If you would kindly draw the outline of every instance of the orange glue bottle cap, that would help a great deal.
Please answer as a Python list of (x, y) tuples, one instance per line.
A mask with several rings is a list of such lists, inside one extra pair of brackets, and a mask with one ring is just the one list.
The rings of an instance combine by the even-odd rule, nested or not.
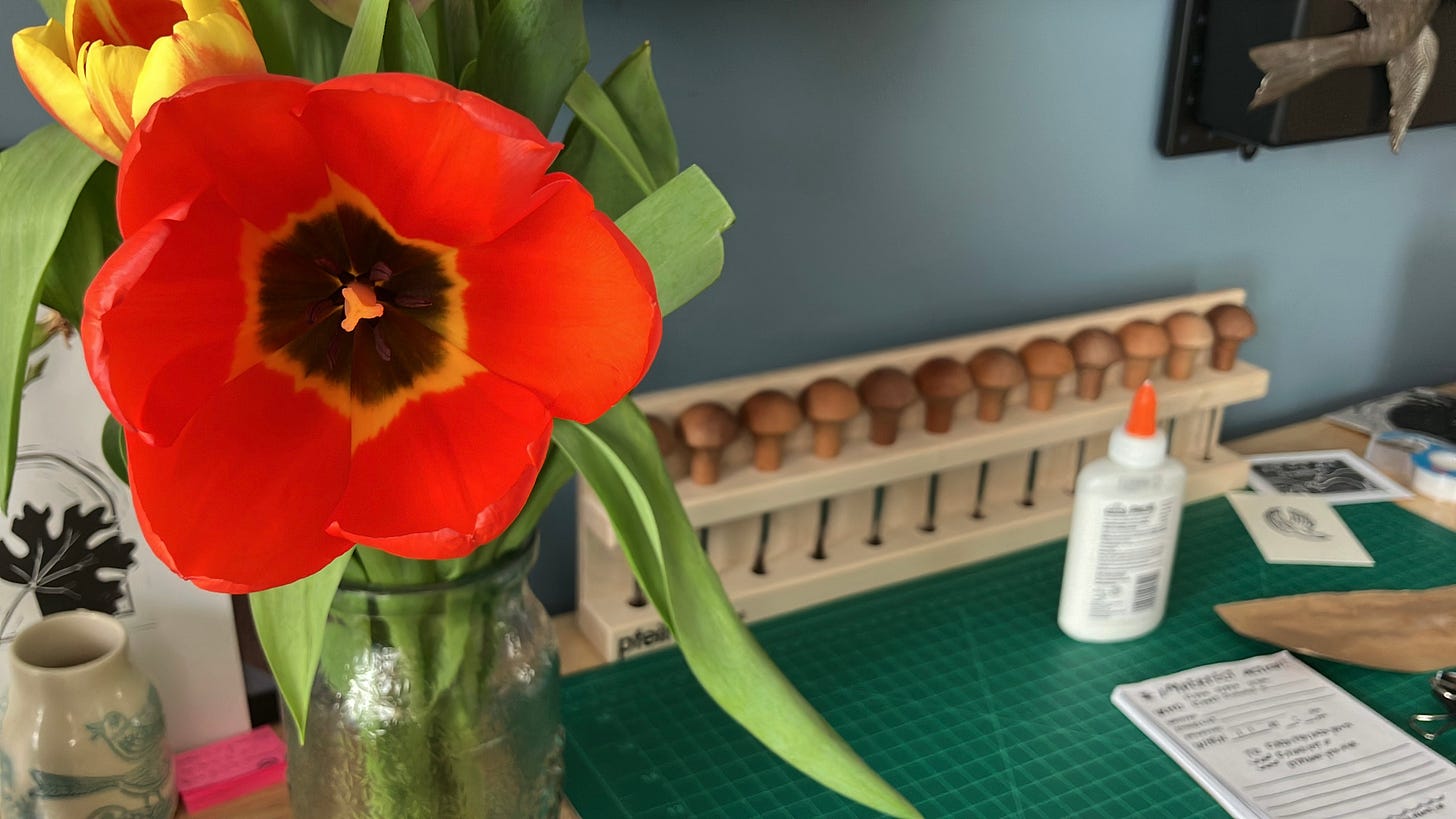
[(1165, 433), (1157, 427), (1157, 405), (1156, 394), (1152, 383), (1145, 380), (1135, 393), (1126, 423), (1112, 431), (1109, 441), (1108, 458), (1116, 463), (1133, 468), (1155, 468), (1165, 460), (1167, 449), (1167, 439)]
[(1151, 381), (1145, 379), (1135, 392), (1125, 429), (1129, 435), (1142, 438), (1152, 438), (1157, 432), (1156, 416), (1157, 412), (1157, 396)]

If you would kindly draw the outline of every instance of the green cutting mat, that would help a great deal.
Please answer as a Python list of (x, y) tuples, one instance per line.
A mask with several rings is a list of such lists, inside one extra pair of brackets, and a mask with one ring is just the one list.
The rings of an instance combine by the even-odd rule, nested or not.
[[(1228, 504), (1221, 497), (1186, 509), (1167, 619), (1153, 635), (1126, 644), (1084, 645), (1063, 636), (1054, 622), (1065, 547), (1060, 542), (757, 624), (752, 630), (789, 678), (862, 755), (928, 817), (1126, 817), (1220, 817), (1222, 809), (1109, 702), (1112, 687), (1197, 666), (1272, 652), (1275, 648), (1234, 635), (1212, 613), (1214, 603), (1308, 591), (1430, 587), (1456, 583), (1456, 535), (1387, 503), (1343, 507), (1341, 513), (1378, 563), (1374, 569), (1267, 565)], [(775, 758), (720, 711), (697, 686), (677, 650), (669, 650), (565, 679), (564, 708), (567, 738), (566, 794), (585, 819), (709, 819), (866, 817), (877, 815), (822, 788)], [(1311, 665), (1396, 723), (1435, 706), (1425, 679), (1312, 660)]]

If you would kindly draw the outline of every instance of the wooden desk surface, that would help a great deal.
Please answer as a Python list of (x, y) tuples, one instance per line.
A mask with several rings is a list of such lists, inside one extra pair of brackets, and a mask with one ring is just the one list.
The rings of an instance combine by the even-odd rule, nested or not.
[[(1227, 443), (1230, 449), (1245, 455), (1265, 453), (1333, 449), (1348, 449), (1359, 455), (1363, 454), (1368, 439), (1365, 435), (1317, 419), (1287, 426)], [(208, 810), (190, 814), (183, 809), (177, 818), (190, 817), (197, 819), (293, 819), (287, 800), (286, 786), (279, 785)], [(605, 661), (585, 640), (576, 626), (574, 615), (566, 614), (553, 618), (560, 644), (563, 673), (569, 674), (595, 667)], [(1400, 502), (1400, 506), (1456, 531), (1456, 504), (1440, 504), (1425, 498), (1418, 497)], [(580, 819), (568, 804), (563, 809), (561, 819)]]

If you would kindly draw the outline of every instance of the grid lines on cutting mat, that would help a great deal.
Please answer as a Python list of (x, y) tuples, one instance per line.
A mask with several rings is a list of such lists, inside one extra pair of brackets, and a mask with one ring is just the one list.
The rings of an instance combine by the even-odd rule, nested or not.
[[(752, 630), (782, 670), (871, 765), (930, 817), (1223, 816), (1223, 810), (1109, 702), (1113, 686), (1273, 650), (1228, 631), (1211, 610), (1219, 602), (1311, 591), (1431, 587), (1456, 583), (1456, 535), (1387, 503), (1344, 507), (1340, 512), (1377, 561), (1374, 568), (1265, 565), (1230, 507), (1222, 498), (1190, 506), (1185, 514), (1167, 621), (1151, 636), (1127, 643), (1086, 646), (1061, 635), (1054, 621), (1065, 545), (1059, 542), (759, 623)], [(567, 794), (584, 819), (710, 819), (867, 817), (877, 815), (832, 793), (782, 763), (718, 710), (697, 686), (676, 648), (567, 678), (563, 695), (567, 735)], [(1425, 679), (1312, 660), (1311, 665), (1400, 726), (1410, 713), (1432, 708)]]

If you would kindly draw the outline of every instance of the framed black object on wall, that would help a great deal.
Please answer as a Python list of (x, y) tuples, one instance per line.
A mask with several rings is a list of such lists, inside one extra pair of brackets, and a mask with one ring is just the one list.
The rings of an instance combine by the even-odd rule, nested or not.
[[(1212, 151), (1241, 149), (1248, 157), (1260, 146), (1274, 147), (1382, 133), (1389, 128), (1391, 99), (1385, 65), (1343, 68), (1332, 72), (1263, 108), (1248, 109), (1263, 75), (1248, 54), (1252, 47), (1281, 41), (1335, 35), (1367, 28), (1366, 16), (1351, 0), (1176, 0), (1162, 116), (1157, 137), (1159, 152), (1170, 157)], [(1411, 124), (1418, 127), (1456, 122), (1456, 3), (1446, 0), (1437, 7), (1428, 24), (1444, 47), (1436, 61), (1435, 77)]]

